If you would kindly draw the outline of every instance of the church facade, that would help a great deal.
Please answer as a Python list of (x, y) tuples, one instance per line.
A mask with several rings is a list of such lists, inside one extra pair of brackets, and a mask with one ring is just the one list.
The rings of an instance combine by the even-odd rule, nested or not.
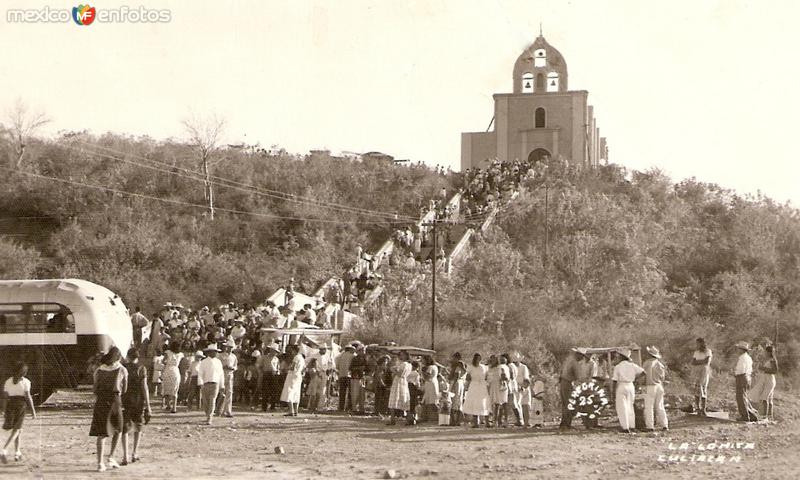
[(483, 132), (466, 132), (461, 134), (461, 170), (484, 166), (494, 159), (505, 161), (520, 159), (540, 160), (546, 156), (561, 156), (573, 163), (589, 167), (608, 160), (608, 151), (606, 139), (602, 137), (594, 115), (594, 107), (588, 104), (588, 91), (582, 90), (570, 91), (568, 87), (568, 74), (566, 62), (561, 54), (544, 39), (541, 33), (530, 46), (524, 50), (515, 63), (513, 73), (513, 93), (494, 94), (494, 130)]

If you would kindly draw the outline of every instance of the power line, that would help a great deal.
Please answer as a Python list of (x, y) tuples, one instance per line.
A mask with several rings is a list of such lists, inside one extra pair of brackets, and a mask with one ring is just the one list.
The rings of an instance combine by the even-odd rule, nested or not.
[[(211, 179), (218, 181), (217, 185), (263, 196), (303, 204), (337, 210), (349, 213), (355, 213), (397, 220), (417, 221), (418, 219), (404, 215), (355, 207), (314, 199), (276, 190), (267, 189), (210, 174)], [(97, 152), (90, 149), (78, 149), (67, 145), (67, 148), (90, 153), (100, 157), (129, 163), (134, 165), (193, 180), (206, 182), (202, 173), (156, 160), (98, 145), (82, 142), (75, 142), (94, 148), (105, 150), (119, 155), (123, 158)], [(133, 157), (167, 167), (169, 171), (155, 166), (138, 163), (123, 157)], [(188, 173), (188, 177), (173, 170), (178, 170)]]
[[(159, 197), (116, 189), (108, 187), (37, 174), (31, 172), (19, 171), (0, 165), (0, 169), (36, 178), (72, 185), (140, 198), (164, 202), (176, 205), (195, 208), (207, 209), (208, 207), (202, 204), (195, 204), (178, 200)], [(287, 220), (310, 221), (335, 224), (374, 224), (378, 225), (386, 223), (408, 223), (404, 221), (343, 221), (302, 217), (296, 217), (276, 215), (257, 212), (251, 212), (225, 208), (218, 208), (217, 210), (228, 213), (249, 215), (277, 219)]]

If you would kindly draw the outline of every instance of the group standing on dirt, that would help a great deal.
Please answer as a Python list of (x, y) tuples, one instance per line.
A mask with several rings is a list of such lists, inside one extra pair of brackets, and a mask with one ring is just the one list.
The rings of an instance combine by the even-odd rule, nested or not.
[[(664, 402), (665, 386), (668, 370), (657, 347), (648, 345), (644, 350), (646, 359), (641, 366), (632, 361), (632, 351), (628, 348), (617, 348), (612, 355), (614, 366), (608, 367), (606, 358), (600, 359), (586, 348), (573, 348), (562, 364), (559, 380), (559, 391), (561, 402), (561, 415), (560, 430), (570, 429), (574, 414), (568, 406), (578, 384), (592, 382), (609, 389), (612, 394), (621, 432), (631, 433), (636, 429), (635, 402), (636, 395), (635, 382), (641, 383), (644, 395), (643, 416), (645, 431), (653, 431), (657, 428), (668, 431), (669, 425)], [(732, 346), (738, 353), (732, 373), (735, 381), (735, 392), (739, 422), (753, 422), (763, 418), (772, 418), (773, 398), (778, 368), (774, 345), (768, 344), (764, 346), (765, 357), (754, 380), (754, 370), (750, 344), (742, 341)], [(694, 391), (694, 404), (689, 409), (701, 416), (709, 416), (708, 401), (708, 389), (712, 374), (711, 364), (713, 355), (703, 338), (698, 338), (690, 360), (691, 380)], [(596, 426), (596, 422), (584, 417), (584, 423), (588, 429)]]

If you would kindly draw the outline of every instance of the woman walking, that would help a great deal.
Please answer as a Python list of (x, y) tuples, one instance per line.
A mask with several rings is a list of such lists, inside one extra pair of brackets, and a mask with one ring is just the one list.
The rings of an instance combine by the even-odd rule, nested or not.
[(5, 410), (3, 430), (12, 430), (0, 454), (0, 461), (7, 464), (7, 449), (13, 440), (15, 448), (14, 461), (21, 461), (22, 455), (20, 446), (21, 442), (20, 438), (26, 409), (26, 405), (31, 409), (32, 417), (36, 419), (36, 414), (31, 395), (31, 382), (25, 376), (29, 367), (23, 362), (18, 362), (15, 367), (13, 376), (6, 380), (4, 385), (3, 392), (8, 398)]
[(304, 358), (300, 353), (297, 345), (289, 345), (288, 352), (292, 355), (292, 359), (288, 369), (281, 396), (281, 401), (286, 402), (289, 406), (289, 412), (284, 416), (297, 416), (298, 414), (302, 383), (305, 366), (305, 362)]
[[(89, 436), (97, 437), (97, 469), (101, 472), (106, 471), (106, 464), (113, 468), (118, 468), (119, 464), (112, 458), (123, 428), (123, 418), (121, 397), (127, 390), (128, 371), (120, 364), (121, 354), (117, 347), (113, 347), (102, 357), (100, 366), (94, 371), (94, 385), (93, 390), (96, 396)], [(104, 462), (105, 440), (108, 435), (112, 437), (110, 449), (107, 462)]]
[(486, 379), (488, 370), (487, 366), (481, 363), (482, 356), (476, 352), (473, 357), (472, 364), (467, 368), (466, 383), (466, 391), (465, 400), (463, 406), (463, 413), (469, 415), (473, 415), (473, 428), (479, 428), (481, 421), (481, 417), (486, 417), (489, 413), (488, 403), (489, 401), (489, 394)]
[(123, 459), (121, 465), (128, 465), (128, 433), (133, 432), (133, 443), (130, 458), (131, 463), (139, 460), (137, 450), (140, 443), (143, 424), (149, 423), (151, 412), (147, 379), (147, 370), (139, 361), (139, 351), (132, 347), (127, 353), (125, 366), (128, 372), (128, 388), (122, 396), (123, 416), (122, 443)]
[(408, 378), (411, 373), (412, 369), (407, 352), (401, 351), (390, 368), (392, 375), (392, 382), (389, 395), (388, 406), (390, 413), (390, 420), (388, 425), (396, 425), (396, 415), (403, 417), (410, 408), (410, 394), (408, 384)]
[(177, 342), (173, 342), (164, 353), (163, 360), (162, 383), (162, 391), (164, 399), (164, 408), (170, 411), (170, 413), (176, 413), (177, 397), (181, 381), (181, 376), (179, 366), (183, 355)]

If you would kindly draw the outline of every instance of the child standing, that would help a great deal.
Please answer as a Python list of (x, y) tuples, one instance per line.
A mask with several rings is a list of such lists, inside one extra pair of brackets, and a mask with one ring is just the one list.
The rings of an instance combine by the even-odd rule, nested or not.
[(12, 431), (0, 454), (0, 461), (7, 464), (7, 449), (13, 440), (15, 447), (15, 453), (14, 457), (15, 461), (21, 460), (22, 456), (20, 445), (20, 437), (27, 405), (31, 409), (32, 417), (37, 418), (30, 391), (31, 387), (31, 382), (25, 377), (28, 369), (27, 365), (22, 362), (16, 364), (13, 376), (6, 380), (3, 390), (3, 394), (9, 398), (5, 407), (3, 429)]
[[(160, 348), (156, 350), (156, 354), (153, 359), (153, 374), (152, 378), (153, 388), (153, 396), (159, 397), (162, 396), (162, 373), (164, 369), (164, 356)], [(162, 408), (165, 408), (166, 400), (162, 398)]]
[(407, 378), (408, 388), (410, 396), (410, 402), (407, 421), (408, 425), (417, 425), (417, 416), (416, 411), (420, 396), (421, 389), (420, 388), (421, 378), (419, 370), (420, 370), (420, 363), (417, 361), (412, 361), (411, 364), (412, 371)]
[(532, 396), (530, 379), (525, 378), (522, 382), (519, 392), (523, 418), (523, 424), (525, 428), (531, 427), (531, 406)]
[(451, 401), (452, 394), (450, 391), (449, 384), (442, 374), (437, 377), (440, 395), (439, 402), (439, 426), (450, 426), (451, 422), (451, 411), (452, 399)]
[(461, 426), (463, 413), (462, 412), (465, 396), (465, 391), (467, 367), (464, 361), (455, 361), (452, 369), (451, 378), (452, 385), (450, 389), (452, 402), (451, 409), (451, 426)]

